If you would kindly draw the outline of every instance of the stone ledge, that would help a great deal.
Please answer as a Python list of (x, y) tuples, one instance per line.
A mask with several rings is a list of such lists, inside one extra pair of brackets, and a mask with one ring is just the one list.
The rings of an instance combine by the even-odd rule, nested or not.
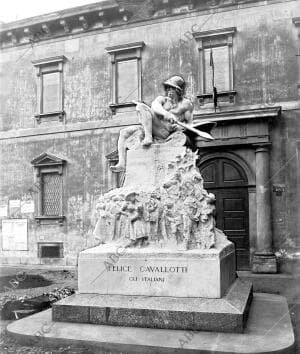
[(245, 332), (241, 334), (235, 333), (197, 332), (174, 330), (151, 329), (123, 327), (116, 327), (100, 325), (59, 322), (51, 322), (51, 310), (47, 310), (29, 317), (16, 321), (8, 325), (7, 330), (9, 335), (23, 344), (31, 345), (36, 344), (58, 348), (63, 345), (74, 346), (86, 346), (86, 353), (90, 348), (93, 352), (110, 351), (119, 354), (147, 353), (152, 354), (180, 354), (203, 353), (237, 354), (246, 353), (250, 354), (277, 353), (294, 353), (294, 336), (286, 300), (282, 296), (267, 294), (254, 294), (253, 300)]
[(52, 314), (53, 321), (63, 322), (91, 323), (104, 325), (169, 329), (198, 330), (242, 333), (248, 316), (249, 308), (252, 298), (252, 283), (237, 279), (230, 289), (226, 296), (220, 299), (163, 297), (110, 295), (88, 294), (76, 294), (60, 301), (53, 305)]
[(216, 247), (202, 250), (194, 249), (185, 251), (181, 251), (174, 248), (169, 249), (154, 245), (150, 245), (144, 248), (126, 248), (121, 244), (111, 242), (109, 243), (97, 246), (84, 250), (79, 253), (79, 259), (98, 259), (104, 255), (108, 260), (110, 256), (118, 254), (126, 256), (127, 258), (138, 259), (157, 259), (157, 257), (169, 257), (175, 259), (181, 258), (185, 259), (186, 258), (198, 260), (203, 259), (222, 259), (236, 250), (233, 244), (225, 238), (222, 240), (217, 240)]

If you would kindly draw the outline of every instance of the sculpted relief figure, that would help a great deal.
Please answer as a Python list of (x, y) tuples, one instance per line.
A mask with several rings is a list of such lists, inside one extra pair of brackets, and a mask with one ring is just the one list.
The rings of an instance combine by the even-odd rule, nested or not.
[(120, 242), (126, 247), (142, 247), (150, 245), (157, 247), (177, 248), (181, 250), (198, 249), (208, 249), (214, 246), (216, 234), (214, 216), (214, 195), (206, 191), (203, 187), (203, 180), (195, 165), (195, 153), (187, 149), (183, 155), (168, 163), (168, 172), (165, 178), (153, 190), (135, 189), (124, 187), (112, 190), (101, 197), (97, 205), (98, 213), (98, 221), (94, 232), (95, 236), (101, 243)]
[(128, 223), (129, 227), (128, 228), (129, 232), (130, 244), (128, 245), (138, 246), (140, 247), (146, 244), (148, 239), (148, 234), (146, 229), (144, 220), (143, 215), (143, 206), (137, 199), (137, 194), (134, 192), (130, 192), (125, 198), (126, 202), (127, 202), (123, 209), (125, 213), (128, 217)]
[(160, 199), (161, 199), (159, 193), (157, 193), (153, 192), (150, 196), (150, 200), (146, 202), (145, 203), (144, 217), (146, 222), (147, 230), (148, 233), (151, 241), (157, 241), (155, 242), (161, 241), (159, 237), (161, 220), (162, 212)]
[(111, 205), (110, 201), (106, 200), (102, 197), (101, 196), (96, 206), (97, 216), (98, 214), (98, 219), (94, 230), (94, 234), (95, 238), (99, 241), (99, 245), (105, 243), (110, 240), (113, 234), (114, 226), (114, 215), (110, 212)]

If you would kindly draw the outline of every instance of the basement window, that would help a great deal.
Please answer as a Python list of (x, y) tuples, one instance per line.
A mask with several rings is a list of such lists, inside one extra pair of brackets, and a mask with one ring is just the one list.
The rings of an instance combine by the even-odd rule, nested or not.
[(41, 258), (63, 258), (63, 243), (59, 242), (55, 243), (38, 243), (38, 257)]

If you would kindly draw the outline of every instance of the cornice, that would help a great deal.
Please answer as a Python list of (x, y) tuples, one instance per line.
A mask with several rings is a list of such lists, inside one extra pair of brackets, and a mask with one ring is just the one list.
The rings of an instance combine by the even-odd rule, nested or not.
[(65, 164), (66, 160), (63, 158), (57, 155), (45, 152), (44, 152), (32, 160), (31, 163), (33, 166), (38, 167), (46, 165), (48, 166), (51, 165), (61, 165)]
[(32, 62), (34, 66), (39, 66), (52, 64), (56, 63), (60, 63), (66, 61), (66, 57), (64, 56), (55, 56), (57, 57), (52, 57), (44, 59), (34, 60)]
[(145, 45), (145, 43), (143, 42), (135, 42), (133, 43), (125, 44), (108, 47), (105, 48), (106, 51), (111, 54), (114, 53), (124, 51), (132, 50), (136, 49), (140, 49), (144, 47)]
[(238, 110), (222, 112), (213, 113), (201, 114), (194, 115), (194, 123), (198, 120), (211, 120), (215, 122), (221, 122), (241, 120), (260, 119), (267, 119), (274, 118), (278, 117), (281, 113), (281, 106), (272, 107), (260, 108), (256, 109)]
[(236, 27), (231, 27), (227, 28), (207, 31), (198, 32), (194, 32), (193, 35), (193, 37), (197, 40), (202, 39), (206, 39), (211, 37), (222, 36), (226, 36), (234, 34), (236, 31)]
[(288, 0), (267, 0), (263, 2), (260, 0), (162, 0), (107, 0), (100, 2), (68, 9), (25, 19), (0, 25), (0, 47), (3, 49), (63, 37), (97, 30), (108, 29), (124, 25), (172, 17), (185, 16), (190, 13), (210, 11), (219, 11), (219, 9), (227, 8), (231, 7), (238, 8), (245, 6), (249, 7), (253, 3), (261, 3), (265, 4), (284, 1)]

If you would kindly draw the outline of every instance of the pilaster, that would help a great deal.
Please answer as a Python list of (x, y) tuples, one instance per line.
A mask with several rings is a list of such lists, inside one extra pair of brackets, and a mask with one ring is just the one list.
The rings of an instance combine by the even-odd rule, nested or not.
[(269, 151), (268, 145), (261, 145), (256, 147), (256, 197), (257, 219), (257, 228), (256, 251), (253, 258), (252, 271), (255, 273), (277, 273), (277, 267), (276, 258), (272, 250), (272, 238), (271, 215), (270, 177), (269, 170), (270, 172)]

